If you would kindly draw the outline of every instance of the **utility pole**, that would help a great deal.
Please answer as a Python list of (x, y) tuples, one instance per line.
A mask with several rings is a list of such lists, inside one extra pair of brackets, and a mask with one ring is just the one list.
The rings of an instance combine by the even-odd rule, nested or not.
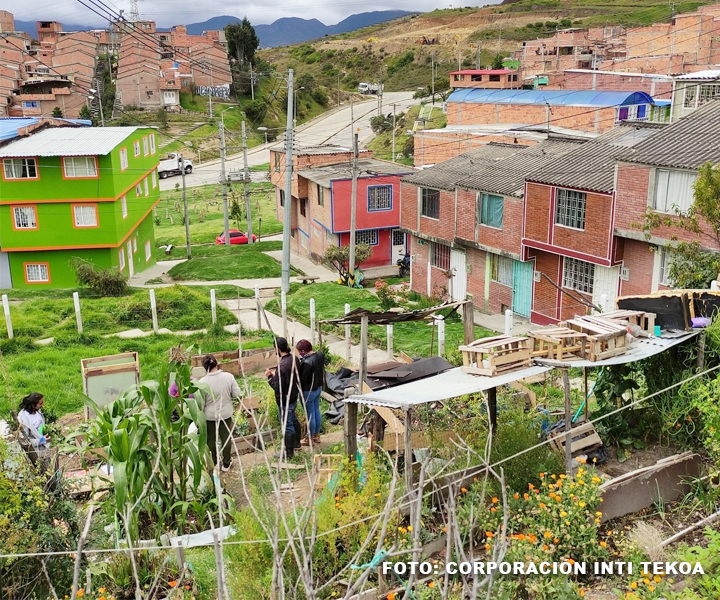
[(340, 96), (341, 98), (340, 89), (340, 74), (338, 71), (338, 99), (337, 104), (339, 108), (340, 105)]
[(378, 101), (378, 116), (382, 116), (382, 91), (381, 93), (382, 80), (378, 79), (377, 99)]
[[(98, 98), (99, 108), (101, 120), (101, 126), (103, 127), (105, 126), (103, 110), (103, 102), (101, 90), (102, 90), (101, 85), (103, 81), (97, 78), (96, 82), (98, 93)], [(112, 78), (112, 72), (110, 72), (110, 78)]]
[(212, 97), (213, 89), (212, 66), (211, 63), (209, 66), (210, 82), (210, 87), (208, 96), (209, 98), (209, 114), (210, 118), (213, 118)]
[(435, 105), (435, 73), (434, 50), (431, 54), (431, 77), (432, 99), (432, 104)]
[(358, 161), (358, 135), (355, 131), (353, 134), (353, 158), (352, 175), (351, 208), (350, 237), (350, 245), (348, 266), (349, 271), (348, 284), (351, 276), (354, 282), (355, 265), (356, 243), (356, 217), (357, 195)]
[(288, 80), (287, 98), (286, 137), (285, 183), (283, 230), (282, 278), (281, 290), (287, 294), (290, 286), (290, 237), (292, 221), (292, 177), (293, 165), (292, 161), (293, 145), (293, 69), (289, 69)]
[(186, 240), (187, 258), (192, 259), (191, 252), (190, 234), (189, 225), (189, 221), (188, 206), (186, 190), (185, 169), (185, 164), (183, 156), (180, 154), (180, 162), (182, 181), (182, 191), (184, 210), (184, 217)]
[(394, 102), (392, 105), (393, 109), (392, 138), (392, 156), (391, 160), (395, 163), (396, 157), (396, 106), (397, 106)]
[(252, 224), (251, 205), (250, 182), (250, 174), (248, 165), (247, 150), (247, 142), (245, 121), (243, 120), (241, 124), (241, 128), (244, 168), (244, 176), (245, 200), (246, 206), (247, 228), (246, 235), (247, 233), (248, 244), (252, 244)]
[(254, 101), (254, 77), (253, 72), (252, 63), (250, 63), (250, 74), (251, 94), (251, 100)]
[(220, 170), (223, 202), (224, 220), (224, 225), (225, 245), (230, 246), (229, 222), (229, 218), (227, 192), (227, 182), (225, 166), (225, 160), (226, 152), (224, 130), (224, 122), (221, 120), (219, 127), (220, 159)]
[(481, 56), (482, 48), (480, 44), (478, 44), (478, 47), (476, 53), (475, 68), (478, 70), (482, 69), (481, 68), (480, 61), (481, 63)]
[(351, 148), (354, 141), (354, 134), (355, 136), (354, 127), (354, 105), (352, 96), (350, 97), (351, 111)]

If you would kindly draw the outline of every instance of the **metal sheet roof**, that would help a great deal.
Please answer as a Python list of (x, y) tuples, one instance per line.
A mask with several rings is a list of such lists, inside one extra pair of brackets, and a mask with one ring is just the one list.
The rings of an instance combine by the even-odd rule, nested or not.
[(568, 106), (595, 107), (612, 107), (625, 105), (646, 104), (654, 104), (653, 98), (645, 92), (603, 91), (543, 90), (503, 90), (468, 88), (454, 91), (448, 98), (447, 102), (464, 103), (497, 104)]
[[(297, 171), (297, 175), (326, 187), (330, 187), (331, 180), (344, 179), (350, 179), (352, 176), (352, 162), (345, 162), (329, 165), (324, 165)], [(414, 172), (414, 168), (409, 166), (376, 159), (358, 159), (359, 178), (364, 178), (385, 175), (405, 175)]]
[[(380, 391), (350, 396), (347, 401), (363, 404), (405, 409), (424, 404), (447, 400), (469, 394), (476, 393), (541, 374), (552, 368), (547, 366), (535, 366), (492, 377), (465, 374), (460, 367), (420, 380)], [(638, 361), (660, 353), (691, 338), (700, 332), (696, 331), (669, 338), (652, 338), (636, 340), (630, 343), (628, 351), (624, 354), (596, 362), (581, 360), (566, 363), (573, 367), (598, 367), (628, 363)]]
[[(0, 118), (0, 141), (10, 140), (18, 136), (18, 130), (37, 124), (41, 119), (33, 117), (28, 118), (22, 117), (11, 117), (9, 118)], [(91, 122), (87, 120), (62, 119), (62, 121), (69, 123), (90, 126)]]
[(107, 154), (135, 131), (144, 128), (136, 127), (106, 127), (102, 128), (88, 127), (51, 127), (33, 134), (25, 138), (17, 140), (0, 149), (0, 157), (67, 156), (91, 156)]
[(714, 163), (720, 162), (720, 145), (717, 140), (720, 133), (720, 100), (715, 100), (698, 109), (687, 116), (665, 127), (660, 134), (636, 145), (627, 161), (651, 165), (690, 169), (696, 169), (708, 161)]
[(707, 69), (709, 70), (704, 70), (693, 73), (689, 73), (677, 76), (675, 79), (680, 80), (699, 80), (720, 79), (720, 70), (716, 69)]

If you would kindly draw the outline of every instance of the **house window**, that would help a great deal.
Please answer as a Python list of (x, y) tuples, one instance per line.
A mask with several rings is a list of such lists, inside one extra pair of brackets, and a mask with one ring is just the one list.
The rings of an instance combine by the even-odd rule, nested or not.
[(16, 158), (14, 159), (4, 159), (3, 161), (4, 173), (5, 179), (38, 179), (38, 173), (36, 161), (34, 158)]
[(143, 181), (144, 191), (144, 195), (147, 197), (149, 194), (149, 186), (148, 181), (146, 176)]
[(450, 246), (438, 243), (431, 243), (431, 265), (447, 272), (450, 268)]
[(154, 134), (150, 134), (149, 139), (150, 146), (150, 150), (151, 154), (155, 154), (156, 150), (156, 145), (155, 138)]
[(421, 215), (439, 220), (440, 196), (440, 192), (437, 190), (427, 188), (423, 188), (421, 193), (422, 197)]
[(36, 109), (40, 107), (38, 101), (23, 101), (22, 104), (22, 108), (32, 108)]
[(384, 185), (380, 186), (372, 186), (368, 187), (368, 211), (377, 211), (390, 210), (392, 207), (392, 185)]
[(38, 226), (36, 214), (36, 210), (34, 206), (19, 206), (17, 207), (13, 207), (14, 223), (15, 229), (37, 229)]
[(49, 272), (49, 267), (47, 263), (25, 263), (25, 274), (27, 283), (50, 283)]
[(279, 152), (275, 152), (274, 154), (275, 172), (280, 172), (281, 164), (281, 156)]
[(121, 170), (124, 170), (128, 168), (128, 159), (127, 150), (126, 148), (122, 148), (119, 152), (120, 158), (120, 162)]
[(307, 248), (307, 237), (303, 234), (301, 234), (301, 245), (303, 248)]
[(659, 272), (658, 283), (664, 286), (671, 287), (670, 271), (671, 261), (671, 252), (666, 248), (661, 248), (659, 256), (660, 257), (659, 264)]
[(585, 293), (589, 294), (593, 294), (595, 265), (584, 261), (570, 258), (564, 258), (563, 283), (563, 287)]
[(501, 80), (500, 75), (496, 75), (493, 74), (489, 75), (489, 81), (492, 82), (500, 82)]
[(366, 230), (364, 231), (356, 231), (355, 238), (356, 244), (366, 244), (371, 246), (378, 245), (379, 239), (378, 230)]
[(704, 105), (713, 100), (720, 98), (720, 84), (692, 84), (685, 87), (684, 108), (696, 108)]
[(503, 224), (503, 220), (504, 200), (502, 196), (486, 194), (478, 194), (478, 204), (477, 208), (478, 212), (478, 223), (492, 227), (498, 228), (502, 228)]
[(142, 137), (143, 149), (143, 154), (144, 156), (148, 156), (149, 152), (149, 144), (147, 136)]
[(135, 140), (133, 144), (134, 152), (134, 157), (139, 157), (140, 155), (140, 142), (139, 140)]
[(145, 244), (144, 249), (145, 247), (145, 259), (147, 263), (151, 258), (152, 254), (152, 253), (150, 241), (148, 239)]
[(285, 206), (285, 194), (284, 190), (279, 190), (279, 194), (280, 206), (283, 207)]
[(392, 245), (395, 246), (400, 246), (400, 245), (404, 246), (406, 242), (405, 233), (398, 229), (392, 230)]
[(75, 227), (98, 227), (98, 217), (97, 206), (93, 204), (88, 205), (73, 205), (73, 211)]
[(128, 215), (127, 203), (127, 199), (125, 195), (123, 195), (120, 199), (122, 218), (125, 219)]
[(491, 280), (506, 286), (511, 287), (513, 282), (513, 259), (496, 254), (490, 254), (491, 262)]
[(95, 157), (63, 157), (63, 162), (64, 174), (66, 178), (92, 178), (97, 177), (97, 167)]
[(154, 169), (151, 174), (151, 179), (152, 187), (154, 190), (157, 186), (157, 177), (156, 172)]
[(134, 237), (132, 241), (133, 250), (133, 254), (137, 252), (137, 237)]
[(120, 248), (118, 252), (119, 268), (120, 271), (124, 270), (126, 265), (124, 248)]
[(326, 237), (328, 241), (334, 244), (336, 241), (335, 234), (333, 234), (330, 230), (326, 230)]
[(300, 203), (299, 201), (300, 207), (300, 215), (306, 217), (307, 210), (306, 209), (307, 199), (305, 198), (300, 198)]
[(313, 227), (313, 231), (315, 236), (318, 237), (320, 237), (320, 231), (317, 227)]
[(690, 172), (676, 171), (664, 169), (657, 169), (656, 174), (656, 182), (653, 207), (657, 211), (667, 213), (679, 212), (684, 213), (692, 206), (694, 199), (694, 185), (698, 174)]
[(140, 183), (139, 183), (137, 184), (136, 185), (136, 197), (140, 197), (142, 194), (142, 187)]
[(318, 200), (318, 205), (322, 207), (324, 207), (324, 188), (318, 184), (317, 188)]
[(557, 189), (556, 206), (555, 223), (567, 227), (578, 229), (584, 229), (585, 223), (586, 201), (586, 193), (564, 189)]

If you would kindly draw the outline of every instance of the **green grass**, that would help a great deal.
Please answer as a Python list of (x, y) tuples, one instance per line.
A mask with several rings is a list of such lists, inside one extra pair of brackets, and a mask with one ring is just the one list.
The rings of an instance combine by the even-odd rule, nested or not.
[[(210, 245), (192, 246), (191, 250), (193, 258), (205, 258), (221, 256), (237, 253), (242, 254), (248, 252), (259, 252), (276, 251), (282, 249), (282, 241), (278, 240), (271, 240), (267, 241), (262, 241), (249, 245), (233, 245), (227, 246), (214, 244)], [(171, 259), (186, 258), (186, 250), (185, 246), (177, 246), (172, 249), (170, 256)]]
[(168, 271), (168, 275), (177, 281), (214, 281), (236, 279), (271, 278), (281, 276), (281, 266), (279, 262), (264, 253), (264, 251), (277, 249), (278, 242), (262, 243), (232, 246), (204, 246), (198, 248), (198, 253), (193, 255), (193, 259), (176, 265)]
[[(401, 119), (396, 120), (396, 128), (395, 149), (396, 155), (402, 153), (406, 142), (410, 136), (406, 132), (412, 130), (414, 123), (421, 110), (422, 106), (419, 104), (409, 108)], [(379, 134), (368, 144), (368, 148), (373, 150), (376, 158), (388, 160), (392, 160), (392, 131), (387, 131)], [(435, 107), (432, 111), (431, 116), (425, 126), (426, 129), (434, 129), (446, 127), (447, 122), (447, 118), (442, 109), (442, 104), (438, 101), (436, 101)], [(409, 159), (409, 164), (413, 164), (412, 156), (397, 160), (405, 163), (405, 159)]]
[[(224, 229), (221, 185), (198, 186), (187, 191), (189, 210), (191, 244), (214, 243), (216, 238)], [(171, 244), (175, 246), (184, 246), (186, 242), (185, 229), (182, 219), (183, 215), (182, 193), (179, 189), (161, 192), (161, 201), (155, 210), (155, 237), (157, 246)], [(276, 217), (275, 197), (271, 184), (251, 184), (251, 195), (253, 220), (253, 234), (260, 237), (282, 231), (282, 225)], [(244, 217), (238, 221), (231, 219), (230, 228), (245, 231), (247, 222), (244, 218), (245, 197), (242, 185), (230, 185), (228, 189), (228, 200), (230, 211), (236, 201)], [(200, 223), (201, 211), (203, 219)]]
[[(343, 315), (345, 302), (351, 305), (351, 309), (362, 308), (375, 311), (382, 311), (376, 296), (367, 289), (352, 289), (333, 283), (323, 283), (310, 286), (292, 286), (287, 301), (288, 315), (309, 326), (309, 300), (314, 297), (317, 319), (333, 319)], [(396, 352), (402, 350), (412, 356), (429, 356), (432, 327), (425, 321), (398, 323), (394, 325), (394, 348)], [(464, 336), (463, 323), (459, 320), (451, 320), (446, 325), (446, 349), (455, 348), (463, 342)], [(386, 326), (370, 326), (368, 334), (371, 343), (377, 347), (386, 348)], [(476, 339), (495, 333), (480, 327), (475, 327)], [(273, 300), (267, 304), (266, 309), (273, 312), (279, 312), (278, 300)], [(359, 337), (359, 326), (353, 326), (353, 338), (357, 341)], [(407, 307), (410, 309), (422, 307), (419, 305)], [(435, 351), (438, 345), (435, 336)]]
[[(38, 391), (45, 394), (45, 410), (58, 416), (79, 411), (83, 406), (82, 379), (80, 369), (81, 359), (134, 351), (139, 352), (142, 379), (147, 380), (158, 378), (162, 365), (168, 361), (170, 348), (180, 343), (187, 347), (194, 345), (194, 352), (233, 350), (237, 348), (237, 339), (231, 334), (222, 331), (214, 335), (210, 333), (190, 336), (161, 335), (134, 339), (104, 338), (91, 334), (81, 336), (70, 334), (59, 335), (53, 344), (45, 347), (34, 347), (25, 340), (17, 338), (4, 346), (2, 355), (3, 369), (0, 373), (0, 413), (16, 410), (21, 398), (32, 391)], [(269, 347), (272, 343), (269, 335), (253, 338), (243, 338), (243, 344), (253, 342), (259, 347)]]
[[(148, 290), (132, 289), (127, 296), (115, 298), (102, 298), (83, 296), (81, 300), (81, 309), (84, 331), (92, 335), (101, 335), (134, 328), (152, 330), (152, 317)], [(71, 290), (67, 290), (68, 295), (45, 298), (34, 297), (10, 308), (15, 336), (37, 339), (61, 335), (72, 335), (77, 329)], [(205, 328), (212, 326), (208, 288), (173, 287), (156, 289), (156, 298), (159, 326), (173, 331)], [(227, 310), (218, 306), (217, 316), (219, 325), (235, 324), (236, 318)], [(8, 339), (4, 327), (0, 334), (0, 342)]]

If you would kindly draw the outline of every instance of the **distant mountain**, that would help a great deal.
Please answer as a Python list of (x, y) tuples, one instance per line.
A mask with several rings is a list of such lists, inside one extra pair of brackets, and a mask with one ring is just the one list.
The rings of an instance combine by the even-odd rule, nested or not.
[[(339, 34), (352, 31), (415, 13), (399, 10), (387, 10), (368, 12), (351, 15), (337, 24), (328, 26), (316, 19), (288, 18), (281, 18), (269, 25), (255, 25), (255, 30), (260, 40), (261, 47), (271, 47), (295, 44), (329, 35)], [(203, 22), (188, 24), (187, 29), (189, 35), (200, 35), (203, 31), (223, 29), (227, 24), (241, 22), (241, 18), (225, 15), (211, 18)], [(35, 21), (15, 20), (16, 30), (27, 32), (35, 38), (37, 34)], [(72, 31), (92, 29), (98, 27), (63, 23), (63, 31)], [(158, 31), (169, 31), (169, 28), (158, 28)]]

